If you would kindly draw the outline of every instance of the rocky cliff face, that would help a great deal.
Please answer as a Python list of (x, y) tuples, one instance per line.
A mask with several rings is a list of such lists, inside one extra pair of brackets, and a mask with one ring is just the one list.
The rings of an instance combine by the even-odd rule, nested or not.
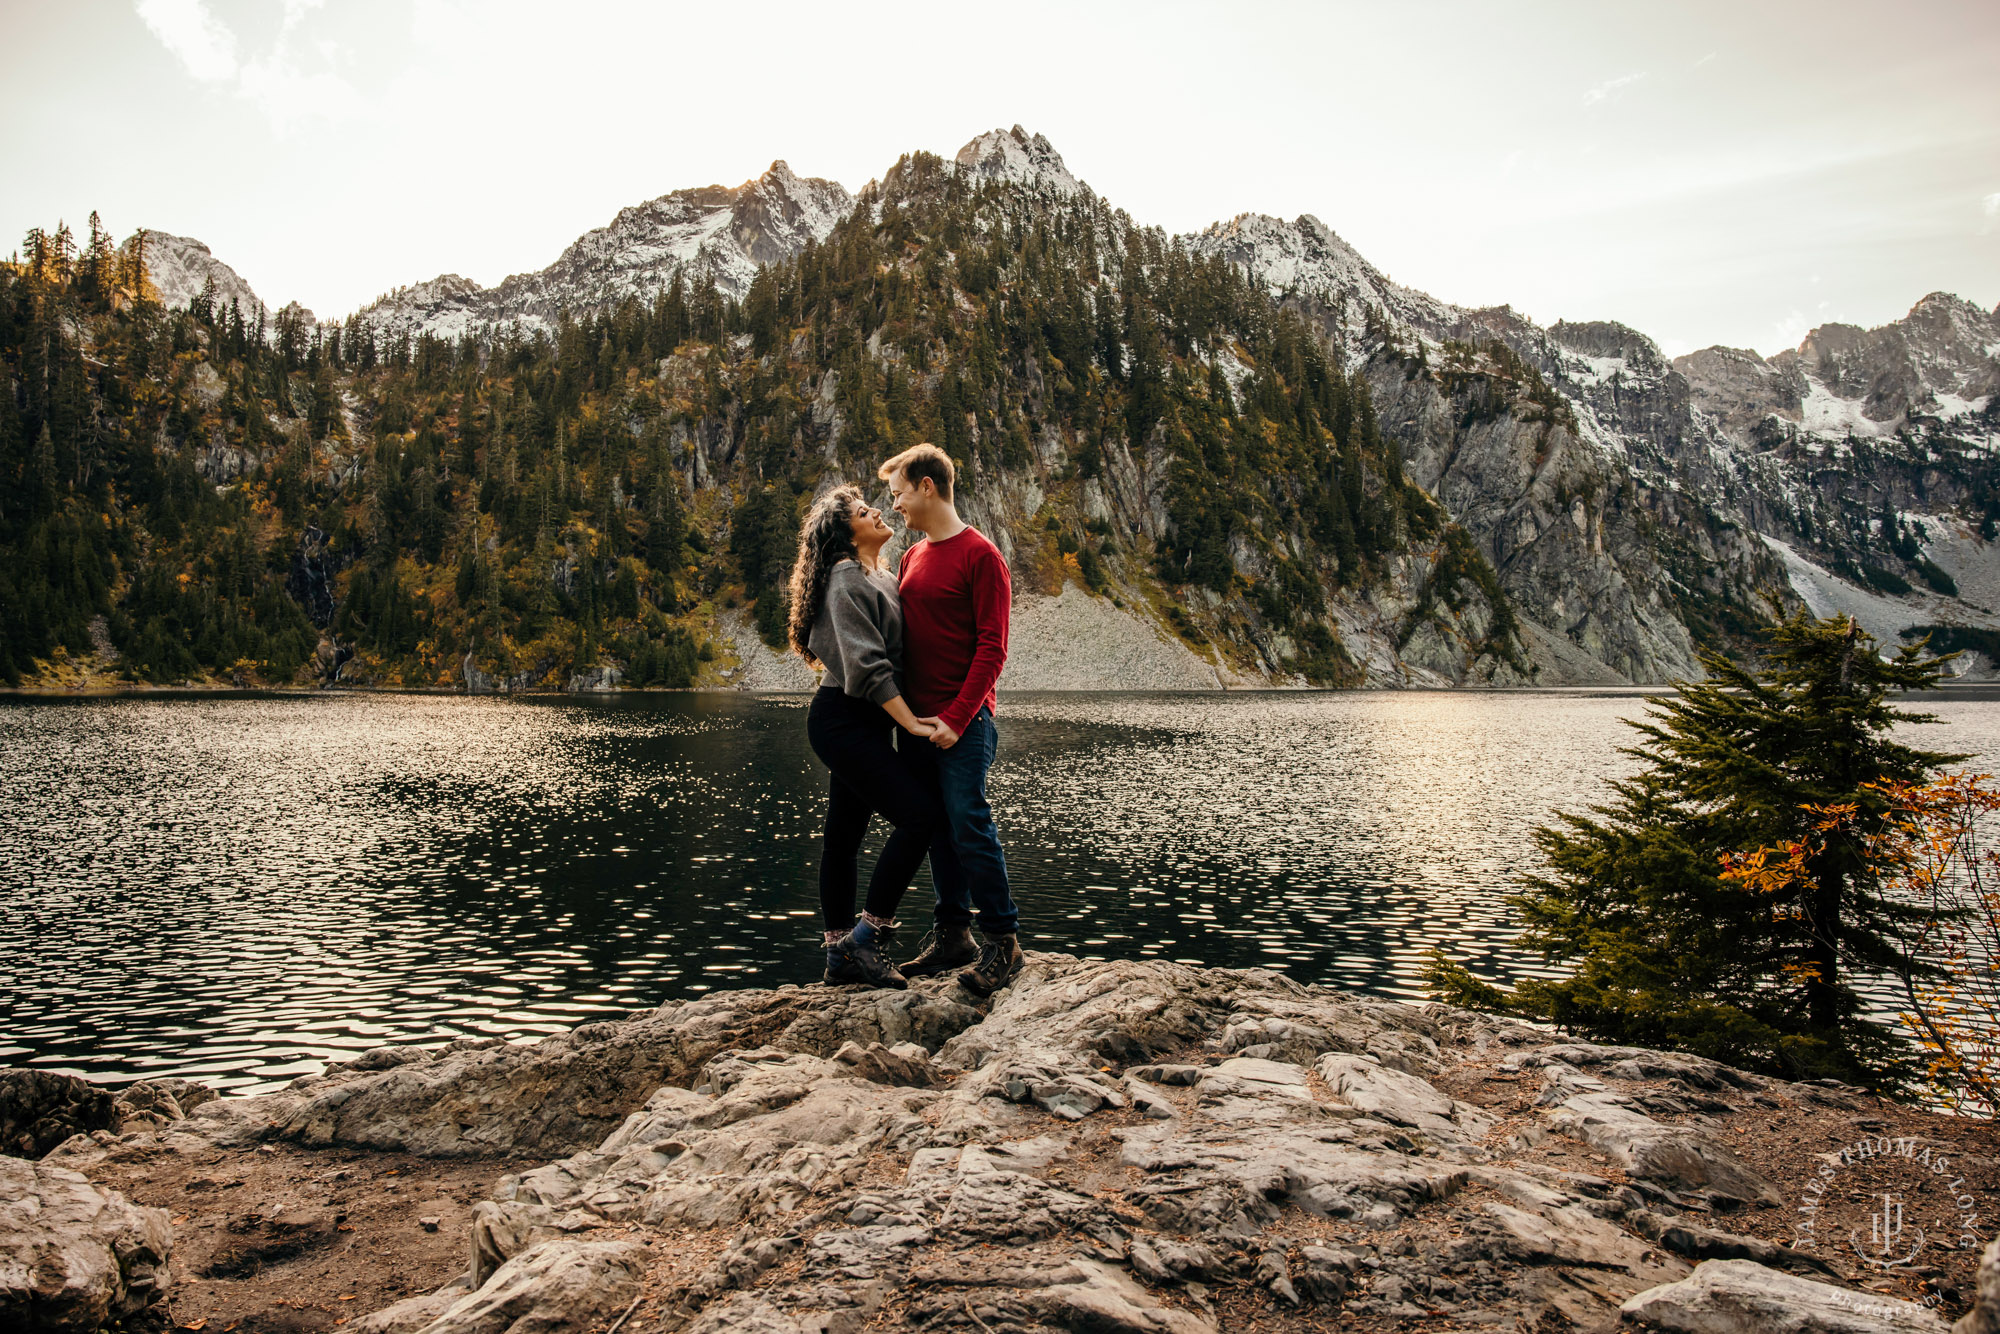
[[(1713, 347), (1674, 360), (1673, 372), (1685, 381), (1692, 410), (1688, 427), (1674, 444), (1676, 461), (1693, 494), (1712, 510), (1736, 516), (1785, 562), (1789, 586), (1818, 611), (1847, 610), (1879, 637), (1895, 642), (1906, 629), (1943, 624), (1993, 629), (2000, 577), (1992, 547), (1997, 450), (2000, 446), (2000, 317), (1944, 293), (1924, 297), (1905, 318), (1873, 331), (1837, 324), (1813, 330), (1799, 347), (1766, 360), (1747, 350)], [(1963, 665), (1981, 675), (1995, 666), (1984, 650)]]
[[(1769, 595), (1862, 614), (1873, 633), (1894, 642), (1902, 628), (1937, 621), (1991, 626), (1991, 595), (1924, 593), (1915, 556), (1896, 552), (1879, 519), (1885, 504), (1914, 529), (1921, 556), (1958, 584), (1985, 589), (2000, 578), (2000, 562), (1975, 535), (1994, 481), (1995, 399), (2000, 383), (2000, 319), (1959, 298), (1933, 293), (1903, 320), (1876, 330), (1827, 325), (1769, 362), (1743, 349), (1710, 348), (1670, 362), (1647, 336), (1614, 322), (1559, 323), (1545, 330), (1508, 309), (1462, 310), (1390, 282), (1319, 220), (1245, 215), (1184, 240), (1195, 251), (1224, 256), (1315, 314), (1369, 377), (1416, 476), (1476, 535), (1526, 616), (1633, 680), (1653, 681), (1693, 671), (1697, 644), (1727, 646), (1759, 618)], [(1887, 566), (1893, 577), (1869, 583), (1866, 570)], [(1490, 350), (1496, 340), (1532, 374)]]
[[(1584, 388), (1596, 385), (1588, 334), (1574, 350), (1508, 309), (1468, 311), (1392, 283), (1315, 217), (1304, 216), (1291, 223), (1261, 215), (1244, 215), (1184, 240), (1197, 253), (1219, 255), (1241, 266), (1271, 290), (1309, 309), (1371, 385), (1384, 431), (1400, 442), (1409, 471), (1473, 534), (1537, 637), (1561, 641), (1627, 681), (1658, 681), (1698, 671), (1682, 601), (1658, 549), (1653, 498), (1634, 487), (1623, 434), (1627, 412), (1643, 420), (1670, 406), (1612, 394), (1613, 421), (1606, 423)], [(1565, 363), (1585, 371), (1584, 383), (1548, 378)], [(1577, 670), (1557, 665), (1553, 679), (1576, 679)]]

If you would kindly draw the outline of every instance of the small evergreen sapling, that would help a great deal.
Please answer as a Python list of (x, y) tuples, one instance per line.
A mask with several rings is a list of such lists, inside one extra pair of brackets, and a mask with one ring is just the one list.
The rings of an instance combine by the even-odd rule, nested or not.
[[(1655, 702), (1647, 720), (1631, 723), (1645, 739), (1625, 752), (1643, 763), (1636, 776), (1612, 782), (1613, 800), (1534, 832), (1546, 868), (1522, 877), (1523, 893), (1510, 899), (1525, 928), (1521, 943), (1572, 971), (1558, 979), (1526, 979), (1510, 991), (1487, 984), (1439, 953), (1428, 975), (1433, 996), (1455, 1003), (1543, 1019), (1598, 1039), (1685, 1050), (1794, 1078), (1827, 1077), (1893, 1090), (1913, 1073), (1908, 1040), (1866, 1014), (1856, 986), (1863, 978), (1924, 971), (1905, 943), (1923, 910), (1886, 891), (1890, 869), (1867, 838), (1890, 811), (1882, 785), (1920, 782), (1961, 756), (1915, 749), (1890, 738), (1896, 724), (1935, 721), (1891, 704), (1892, 693), (1935, 688), (1944, 668), (1911, 645), (1885, 660), (1870, 637), (1845, 615), (1822, 620), (1801, 611), (1774, 626), (1764, 664), (1753, 672), (1714, 654), (1703, 654), (1708, 680), (1679, 683), (1679, 695)], [(1726, 872), (1728, 856), (1805, 837), (1822, 807), (1853, 806), (1856, 838), (1826, 842), (1803, 873), (1777, 892), (1765, 892)]]

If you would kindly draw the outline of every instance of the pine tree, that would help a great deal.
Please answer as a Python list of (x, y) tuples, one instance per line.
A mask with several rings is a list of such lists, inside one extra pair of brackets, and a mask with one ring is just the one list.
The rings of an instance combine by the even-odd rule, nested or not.
[(1523, 877), (1524, 893), (1510, 900), (1526, 927), (1521, 943), (1573, 971), (1558, 980), (1529, 979), (1504, 992), (1440, 956), (1432, 964), (1433, 993), (1461, 1004), (1504, 1009), (1546, 1019), (1599, 1040), (1691, 1050), (1724, 1062), (1798, 1078), (1828, 1076), (1887, 1089), (1906, 1077), (1908, 1050), (1893, 1031), (1865, 1015), (1857, 984), (1892, 967), (1923, 968), (1903, 953), (1898, 934), (1914, 913), (1881, 893), (1881, 873), (1852, 843), (1831, 844), (1793, 891), (1774, 901), (1724, 876), (1722, 858), (1802, 837), (1815, 819), (1813, 808), (1853, 802), (1865, 833), (1888, 809), (1878, 784), (1920, 780), (1963, 757), (1906, 747), (1888, 735), (1899, 724), (1935, 721), (1892, 705), (1892, 692), (1935, 688), (1944, 668), (1912, 645), (1883, 660), (1872, 639), (1844, 615), (1821, 621), (1802, 610), (1775, 626), (1762, 669), (1751, 671), (1713, 653), (1702, 655), (1709, 679), (1687, 683), (1634, 726), (1644, 740), (1626, 751), (1644, 765), (1634, 777), (1612, 783), (1613, 800), (1535, 831), (1547, 868)]
[(775, 281), (768, 267), (760, 267), (753, 278), (745, 303), (745, 317), (753, 340), (752, 351), (755, 356), (762, 357), (770, 354), (774, 347), (778, 332), (778, 307)]
[(775, 647), (783, 643), (786, 610), (784, 585), (798, 539), (797, 515), (790, 494), (780, 486), (766, 485), (752, 488), (735, 513), (731, 536), (731, 554), (737, 557), (747, 590), (755, 600), (754, 614), (760, 635)]

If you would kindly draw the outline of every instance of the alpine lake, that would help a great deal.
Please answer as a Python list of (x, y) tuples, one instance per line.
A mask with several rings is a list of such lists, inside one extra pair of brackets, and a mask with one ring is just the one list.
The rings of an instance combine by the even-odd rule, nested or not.
[[(241, 1092), (265, 1090), (376, 1045), (494, 1036), (518, 1041), (714, 990), (818, 980), (817, 837), (826, 777), (805, 743), (805, 697), (673, 692), (515, 700), (425, 694), (157, 694), (97, 699), (6, 698), (0, 714), (0, 1061), (117, 1082), (170, 1074)], [(1419, 998), (1426, 954), (1441, 946), (1496, 979), (1543, 967), (1515, 948), (1506, 897), (1534, 862), (1533, 827), (1606, 797), (1605, 780), (1628, 773), (1642, 691), (1002, 694), (1000, 754), (989, 784), (1029, 948), (1258, 968), (1389, 997)], [(1906, 729), (1916, 745), (1975, 754), (1971, 768), (2000, 766), (2000, 688), (1959, 687), (1911, 702), (1943, 725)], [(928, 927), (931, 891), (923, 876), (903, 904), (904, 958)]]

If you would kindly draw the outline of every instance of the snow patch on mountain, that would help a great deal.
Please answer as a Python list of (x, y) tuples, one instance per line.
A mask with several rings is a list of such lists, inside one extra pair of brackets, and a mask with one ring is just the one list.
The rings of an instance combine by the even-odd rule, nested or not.
[[(1923, 592), (1900, 598), (1861, 588), (1830, 573), (1784, 541), (1765, 534), (1764, 541), (1782, 558), (1790, 586), (1815, 616), (1826, 617), (1840, 612), (1850, 616), (1877, 641), (1881, 651), (1892, 652), (1907, 642), (1902, 636), (1905, 630), (1944, 623), (1969, 624), (1991, 628), (1997, 618), (1963, 599)], [(1968, 577), (1990, 577), (1995, 565), (1989, 556), (1964, 562), (1961, 548), (1974, 545), (1969, 537), (1953, 534), (1940, 544), (1937, 553), (1962, 562)], [(1961, 675), (1977, 665), (1969, 654), (1954, 664)]]
[(1833, 436), (1851, 435), (1872, 437), (1889, 434), (1891, 424), (1872, 420), (1866, 414), (1861, 400), (1839, 397), (1817, 380), (1809, 380), (1809, 387), (1800, 409), (1799, 420), (1805, 430), (1819, 434)]
[(1008, 131), (996, 129), (977, 136), (960, 149), (955, 158), (957, 169), (982, 181), (1010, 182), (1040, 193), (1069, 198), (1088, 193), (1086, 186), (1072, 175), (1045, 135), (1028, 135), (1018, 123)]

